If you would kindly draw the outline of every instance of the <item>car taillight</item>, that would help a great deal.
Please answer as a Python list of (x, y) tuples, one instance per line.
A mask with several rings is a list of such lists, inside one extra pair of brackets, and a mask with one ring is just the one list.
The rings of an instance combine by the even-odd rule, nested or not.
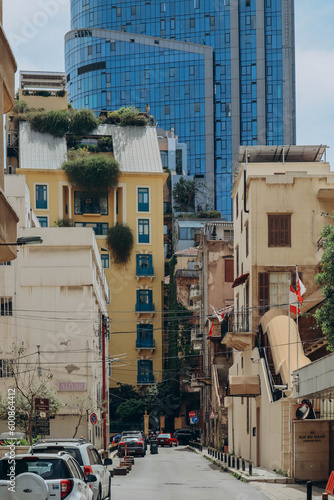
[(61, 499), (64, 499), (68, 497), (68, 496), (71, 492), (73, 488), (73, 480), (69, 479), (65, 480), (61, 480)]
[(93, 471), (91, 466), (84, 466), (84, 473), (86, 480), (88, 476), (88, 475), (93, 474)]
[(143, 441), (137, 441), (137, 444), (142, 445), (144, 444)]

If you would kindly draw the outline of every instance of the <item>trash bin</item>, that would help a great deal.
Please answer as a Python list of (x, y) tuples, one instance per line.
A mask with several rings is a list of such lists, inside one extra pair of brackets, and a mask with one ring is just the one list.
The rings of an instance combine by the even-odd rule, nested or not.
[(150, 453), (153, 454), (158, 454), (158, 441), (156, 440), (151, 440), (150, 445)]

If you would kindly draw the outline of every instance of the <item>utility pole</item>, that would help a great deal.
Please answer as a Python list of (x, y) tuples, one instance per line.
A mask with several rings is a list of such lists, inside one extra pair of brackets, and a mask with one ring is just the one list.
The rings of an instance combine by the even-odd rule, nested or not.
[(107, 427), (106, 404), (106, 319), (105, 315), (102, 315), (102, 388), (103, 410), (103, 444), (104, 452), (108, 452), (107, 445)]

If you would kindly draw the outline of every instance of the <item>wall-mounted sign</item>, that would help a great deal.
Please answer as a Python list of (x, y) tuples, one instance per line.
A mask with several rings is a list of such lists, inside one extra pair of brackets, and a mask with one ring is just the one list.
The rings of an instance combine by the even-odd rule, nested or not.
[(59, 382), (58, 385), (58, 389), (56, 389), (60, 392), (82, 392), (87, 391), (87, 382)]

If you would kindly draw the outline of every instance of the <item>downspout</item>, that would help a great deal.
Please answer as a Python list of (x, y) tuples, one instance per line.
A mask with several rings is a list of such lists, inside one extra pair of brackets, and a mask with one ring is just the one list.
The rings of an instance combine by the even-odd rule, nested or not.
[(244, 166), (244, 211), (245, 213), (249, 213), (249, 210), (246, 209), (246, 168), (248, 164), (248, 152), (246, 147), (246, 162)]

